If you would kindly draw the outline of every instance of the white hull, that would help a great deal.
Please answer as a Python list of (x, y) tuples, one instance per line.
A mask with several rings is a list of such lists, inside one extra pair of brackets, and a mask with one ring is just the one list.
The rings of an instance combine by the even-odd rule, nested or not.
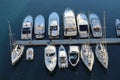
[(62, 44), (59, 48), (58, 57), (58, 64), (59, 68), (67, 68), (68, 66), (68, 64), (67, 53), (63, 45)]
[(28, 16), (24, 19), (21, 31), (21, 39), (32, 39), (32, 34), (33, 24), (33, 20), (32, 16)]
[(28, 48), (26, 52), (26, 60), (33, 60), (34, 58), (34, 52), (33, 48)]
[(52, 12), (49, 16), (48, 29), (48, 34), (50, 38), (59, 38), (60, 33), (60, 29), (59, 22), (60, 24), (59, 20), (59, 16), (56, 12)]
[(44, 38), (45, 34), (45, 20), (43, 16), (41, 15), (39, 15), (35, 18), (34, 29), (35, 38), (38, 39)]
[(85, 13), (81, 12), (77, 15), (77, 23), (78, 31), (80, 38), (88, 38), (89, 36), (89, 26), (87, 16), (86, 17)]
[[(19, 60), (23, 54), (24, 48), (24, 46), (16, 45), (11, 54), (11, 59), (12, 65), (15, 65), (18, 60), (19, 62)], [(19, 47), (18, 48), (18, 46), (19, 46)]]
[(57, 62), (56, 48), (57, 47), (49, 45), (45, 48), (44, 53), (44, 58), (45, 64), (48, 70), (51, 72), (55, 69)]
[(68, 52), (69, 56), (69, 60), (70, 64), (74, 67), (78, 64), (80, 56), (79, 46), (78, 48), (78, 46), (69, 46), (69, 54)]
[(75, 15), (73, 11), (71, 9), (67, 8), (67, 10), (66, 8), (63, 15), (63, 19), (64, 31), (64, 36), (76, 36), (77, 34), (77, 29), (76, 24)]
[(107, 69), (108, 67), (108, 54), (106, 49), (105, 46), (104, 46), (100, 43), (96, 45), (95, 52), (97, 58), (100, 63)]
[(93, 36), (94, 37), (102, 37), (102, 28), (99, 18), (96, 14), (89, 14), (89, 20), (92, 32)]
[(120, 36), (120, 20), (118, 19), (116, 19), (115, 24), (115, 25), (117, 36)]
[(85, 44), (83, 46), (82, 44), (81, 51), (81, 56), (82, 60), (85, 65), (89, 70), (90, 71), (92, 71), (94, 62), (94, 55), (92, 50), (90, 46)]

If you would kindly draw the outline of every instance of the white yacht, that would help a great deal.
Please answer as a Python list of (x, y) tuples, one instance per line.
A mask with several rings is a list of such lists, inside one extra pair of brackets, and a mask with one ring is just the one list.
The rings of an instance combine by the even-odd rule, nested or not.
[(73, 67), (77, 65), (79, 61), (80, 55), (79, 47), (77, 46), (69, 46), (69, 53), (68, 51), (69, 57), (69, 61), (70, 63)]
[(63, 16), (63, 20), (64, 32), (64, 36), (76, 36), (77, 34), (77, 29), (76, 24), (75, 13), (73, 12), (74, 11), (68, 8), (66, 9), (65, 10)]
[(44, 38), (45, 34), (45, 20), (43, 16), (42, 15), (38, 15), (35, 19), (34, 27), (34, 31), (35, 37), (36, 39), (40, 39)]
[(108, 66), (108, 53), (105, 46), (101, 43), (97, 44), (97, 45), (95, 49), (95, 53), (98, 60), (107, 70)]
[(120, 36), (120, 20), (118, 19), (116, 19), (115, 24), (115, 25), (117, 36)]
[(56, 48), (56, 47), (51, 45), (47, 45), (47, 46), (44, 51), (44, 58), (45, 64), (48, 70), (51, 72), (55, 69), (57, 62)]
[(68, 66), (68, 64), (67, 53), (63, 45), (62, 44), (59, 48), (58, 55), (58, 64), (59, 68), (67, 68)]
[(21, 32), (21, 39), (32, 39), (32, 34), (33, 22), (33, 17), (29, 15), (29, 16), (26, 17), (23, 22)]
[(59, 16), (58, 13), (54, 12), (52, 12), (49, 16), (48, 28), (48, 32), (49, 38), (59, 38), (60, 33), (60, 29), (59, 22), (60, 24), (59, 20)]
[(89, 70), (90, 71), (92, 71), (93, 66), (94, 62), (94, 56), (93, 52), (91, 48), (88, 44), (85, 44), (81, 46), (81, 56), (82, 60), (85, 65)]
[(24, 48), (24, 46), (20, 45), (16, 45), (11, 54), (11, 59), (12, 65), (15, 65), (16, 62), (19, 61), (19, 60), (23, 54)]
[(34, 58), (34, 49), (32, 48), (28, 48), (26, 52), (26, 60), (33, 60)]
[(95, 14), (91, 13), (90, 15), (89, 13), (89, 20), (92, 32), (94, 38), (95, 37), (102, 37), (102, 28), (99, 17)]
[(80, 12), (77, 16), (77, 23), (78, 31), (80, 38), (88, 38), (89, 36), (89, 26), (88, 19), (85, 13), (84, 12)]

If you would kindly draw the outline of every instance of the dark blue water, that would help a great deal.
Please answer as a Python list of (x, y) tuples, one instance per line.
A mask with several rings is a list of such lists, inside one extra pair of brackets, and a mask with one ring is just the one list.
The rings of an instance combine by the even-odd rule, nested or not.
[[(120, 80), (120, 61), (120, 48), (119, 44), (117, 45), (108, 45), (109, 62), (109, 66), (108, 70), (106, 70), (100, 65), (95, 56), (95, 61), (93, 71), (90, 73), (81, 61), (80, 62), (75, 70), (69, 67), (68, 69), (62, 70), (57, 67), (59, 66), (56, 67), (55, 72), (54, 74), (50, 75), (46, 69), (45, 65), (44, 64), (44, 59), (43, 55), (44, 46), (40, 46), (34, 47), (35, 51), (35, 57), (34, 61), (30, 62), (27, 62), (25, 58), (25, 52), (22, 58), (14, 67), (11, 65), (10, 56), (9, 41), (8, 30), (8, 26), (7, 19), (9, 19), (12, 27), (12, 30), (15, 35), (14, 34), (14, 39), (20, 39), (20, 35), (21, 25), (23, 20), (26, 16), (30, 14), (35, 18), (38, 14), (42, 14), (45, 18), (47, 22), (48, 18), (48, 17), (51, 12), (55, 11), (59, 13), (61, 20), (61, 24), (62, 22), (62, 15), (65, 8), (70, 8), (74, 10), (75, 14), (82, 10), (83, 11), (87, 13), (88, 11), (96, 13), (100, 17), (101, 21), (102, 22), (103, 22), (102, 13), (104, 9), (106, 12), (106, 21), (107, 37), (116, 37), (114, 25), (114, 22), (116, 18), (120, 18), (120, 7), (119, 5), (120, 1), (118, 0), (0, 0), (0, 80)], [(92, 47), (94, 51), (94, 46), (92, 46)], [(47, 28), (47, 23), (46, 26)], [(61, 26), (62, 28), (62, 23)]]

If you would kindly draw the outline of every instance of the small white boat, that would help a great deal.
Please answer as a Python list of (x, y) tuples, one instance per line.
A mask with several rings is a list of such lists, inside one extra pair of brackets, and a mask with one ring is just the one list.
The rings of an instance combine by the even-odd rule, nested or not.
[(45, 64), (48, 70), (51, 72), (55, 69), (57, 62), (56, 48), (56, 47), (51, 45), (47, 45), (47, 46), (44, 51), (44, 58)]
[(80, 38), (88, 38), (89, 36), (89, 26), (88, 19), (85, 13), (84, 12), (80, 12), (77, 16), (77, 23), (78, 31)]
[(68, 64), (67, 53), (63, 45), (62, 44), (59, 48), (58, 57), (58, 64), (59, 68), (67, 68), (68, 66)]
[(33, 60), (34, 58), (34, 52), (33, 48), (28, 48), (26, 52), (26, 60)]
[(120, 35), (120, 20), (118, 19), (116, 19), (115, 24), (116, 31), (118, 38)]
[(42, 15), (38, 15), (35, 19), (34, 27), (34, 31), (35, 37), (36, 39), (40, 39), (44, 38), (45, 34), (45, 20), (43, 16)]
[(92, 32), (94, 38), (95, 37), (102, 37), (102, 28), (99, 17), (95, 14), (91, 13), (90, 15), (89, 13), (89, 20)]
[(33, 23), (33, 17), (29, 15), (30, 16), (28, 16), (24, 19), (21, 31), (21, 39), (32, 39), (32, 35)]
[(69, 61), (70, 63), (73, 67), (77, 65), (79, 61), (80, 55), (79, 47), (77, 46), (69, 46), (69, 54), (68, 52), (69, 56)]
[(91, 48), (88, 44), (85, 44), (81, 46), (81, 56), (82, 60), (85, 65), (89, 70), (90, 71), (92, 71), (93, 66), (94, 62), (94, 56), (93, 52)]
[(107, 69), (108, 67), (108, 53), (104, 45), (101, 44), (103, 43), (100, 43), (96, 45), (95, 52), (97, 58), (100, 63)]
[(59, 38), (60, 32), (59, 20), (59, 16), (56, 12), (52, 12), (49, 16), (48, 28), (48, 32), (49, 38)]
[(66, 9), (65, 10), (63, 15), (63, 19), (64, 31), (64, 36), (76, 36), (77, 34), (77, 30), (75, 17), (75, 13), (73, 12), (74, 11), (68, 8)]
[(16, 62), (19, 61), (19, 60), (23, 54), (24, 48), (24, 46), (20, 45), (16, 45), (11, 54), (11, 59), (12, 65), (15, 65)]

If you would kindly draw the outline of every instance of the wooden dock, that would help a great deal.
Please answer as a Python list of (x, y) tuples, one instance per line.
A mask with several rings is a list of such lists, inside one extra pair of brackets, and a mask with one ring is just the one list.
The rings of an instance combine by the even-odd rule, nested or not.
[(102, 42), (108, 44), (119, 44), (120, 42), (120, 38), (106, 38), (106, 40), (100, 39), (67, 39), (59, 40), (61, 39), (55, 40), (17, 40), (13, 42), (14, 45), (21, 44), (21, 45), (30, 46), (40, 46), (49, 44), (58, 45), (62, 45), (60, 44), (65, 45), (79, 44), (84, 44), (88, 42), (90, 43), (88, 44), (96, 44), (100, 42)]

